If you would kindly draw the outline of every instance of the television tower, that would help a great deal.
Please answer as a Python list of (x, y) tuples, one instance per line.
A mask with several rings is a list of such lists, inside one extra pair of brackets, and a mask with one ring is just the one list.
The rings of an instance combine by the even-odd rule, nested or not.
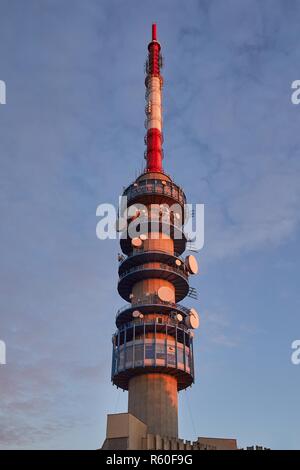
[[(141, 175), (123, 191), (123, 196), (127, 198), (126, 210), (119, 214), (118, 229), (121, 233), (120, 244), (123, 253), (119, 255), (119, 270), (118, 293), (128, 303), (117, 312), (116, 320), (117, 332), (113, 335), (112, 376), (113, 384), (128, 392), (128, 413), (123, 415), (109, 415), (106, 443), (102, 448), (141, 448), (141, 444), (128, 444), (133, 437), (139, 434), (155, 436), (160, 439), (178, 440), (178, 392), (187, 388), (194, 382), (193, 330), (199, 326), (199, 318), (195, 309), (186, 307), (178, 303), (189, 294), (189, 276), (198, 272), (197, 260), (191, 255), (182, 258), (187, 242), (183, 227), (186, 216), (186, 198), (184, 192), (163, 170), (162, 95), (163, 78), (161, 74), (162, 60), (160, 43), (158, 42), (156, 25), (152, 24), (152, 39), (148, 46), (148, 57), (146, 63), (146, 103), (145, 168)], [(135, 422), (134, 431), (128, 431), (127, 444), (120, 440), (121, 421), (125, 416), (128, 421), (126, 430), (130, 428), (130, 418)], [(131, 237), (129, 228), (134, 222), (138, 231), (137, 235)]]

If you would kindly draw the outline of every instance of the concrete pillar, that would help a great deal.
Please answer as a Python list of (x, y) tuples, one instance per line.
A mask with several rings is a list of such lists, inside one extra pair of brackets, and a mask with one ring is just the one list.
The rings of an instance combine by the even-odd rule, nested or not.
[(173, 437), (170, 441), (171, 445), (171, 450), (177, 450), (178, 448), (178, 440), (174, 438)]
[(185, 450), (192, 450), (192, 448), (191, 441), (187, 440), (185, 443)]
[(163, 449), (161, 450), (171, 450), (170, 442), (169, 437), (168, 439), (167, 437), (163, 439)]
[(161, 450), (162, 448), (162, 439), (160, 435), (156, 435), (156, 440), (155, 449), (157, 450)]
[(184, 450), (185, 448), (183, 439), (178, 439), (178, 449), (180, 450)]
[(128, 405), (128, 412), (135, 416), (147, 425), (147, 432), (153, 434), (157, 434), (163, 437), (165, 436), (178, 438), (178, 407), (177, 384), (177, 379), (166, 374), (154, 373), (148, 373), (132, 377), (129, 382)]
[(155, 450), (155, 436), (151, 434), (147, 434), (147, 450)]

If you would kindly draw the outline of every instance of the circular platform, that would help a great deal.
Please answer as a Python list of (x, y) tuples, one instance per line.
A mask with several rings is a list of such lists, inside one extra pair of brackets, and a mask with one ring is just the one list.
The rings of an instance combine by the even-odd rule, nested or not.
[(184, 318), (189, 315), (190, 310), (186, 307), (177, 303), (167, 302), (160, 300), (158, 296), (153, 294), (138, 302), (131, 304), (130, 303), (119, 309), (116, 315), (116, 325), (118, 328), (123, 324), (132, 321), (132, 315), (133, 311), (138, 310), (145, 314), (151, 313), (157, 311), (161, 314), (168, 315), (172, 312), (174, 312), (182, 314)]
[(186, 204), (186, 197), (182, 189), (177, 185), (171, 181), (158, 179), (144, 179), (142, 180), (138, 180), (130, 185), (124, 190), (123, 195), (127, 197), (128, 205), (130, 205), (136, 202), (142, 202), (146, 205), (148, 200), (153, 204), (159, 204), (167, 202), (171, 204), (177, 203), (183, 206)]
[(170, 266), (161, 262), (159, 266), (152, 267), (146, 264), (133, 267), (127, 271), (123, 272), (119, 279), (118, 286), (118, 291), (120, 295), (124, 300), (129, 301), (132, 290), (135, 283), (144, 279), (155, 278), (167, 280), (173, 284), (175, 288), (175, 299), (177, 303), (184, 298), (189, 292), (188, 275), (180, 268)]
[[(156, 222), (153, 226), (153, 220), (146, 218), (139, 218), (139, 229), (137, 235), (147, 233), (150, 239), (154, 227), (158, 231), (168, 236), (173, 239), (174, 243), (174, 250), (178, 256), (182, 254), (186, 249), (187, 239), (182, 227), (177, 226), (173, 224), (167, 223), (162, 221)], [(120, 245), (121, 249), (124, 253), (128, 255), (132, 253), (133, 249), (132, 243), (132, 239), (129, 235), (127, 229), (120, 233)]]
[(194, 379), (193, 338), (190, 332), (174, 323), (167, 322), (161, 325), (156, 322), (135, 321), (125, 325), (113, 336), (113, 352), (112, 379), (113, 383), (124, 390), (128, 390), (128, 386), (130, 378), (137, 375), (151, 372), (160, 373), (165, 373), (177, 377), (177, 386), (178, 390), (185, 389), (193, 383)]
[(165, 264), (172, 265), (176, 266), (176, 260), (180, 261), (183, 266), (185, 265), (185, 260), (174, 254), (165, 251), (159, 250), (138, 250), (133, 253), (126, 258), (120, 263), (118, 271), (119, 277), (126, 271), (137, 265), (152, 262), (161, 262)]

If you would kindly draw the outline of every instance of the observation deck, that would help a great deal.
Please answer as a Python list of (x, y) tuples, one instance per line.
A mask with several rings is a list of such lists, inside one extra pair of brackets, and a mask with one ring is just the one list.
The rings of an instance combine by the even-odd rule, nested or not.
[(190, 386), (194, 381), (193, 337), (193, 334), (186, 328), (169, 319), (158, 318), (150, 321), (143, 321), (138, 319), (122, 325), (113, 336), (112, 380), (114, 384), (123, 389), (128, 391), (128, 384), (131, 377), (135, 375), (153, 372), (160, 373), (167, 373), (177, 378), (177, 390), (182, 390)]

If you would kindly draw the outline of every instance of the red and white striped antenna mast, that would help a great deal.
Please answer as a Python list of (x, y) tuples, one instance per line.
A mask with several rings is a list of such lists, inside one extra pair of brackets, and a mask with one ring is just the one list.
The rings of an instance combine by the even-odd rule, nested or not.
[(162, 130), (162, 91), (163, 78), (160, 73), (160, 69), (162, 64), (161, 56), (160, 52), (161, 48), (160, 44), (157, 39), (157, 28), (156, 24), (152, 24), (152, 40), (148, 46), (148, 58), (146, 64), (146, 73), (147, 75), (145, 80), (146, 92), (146, 107), (145, 109), (147, 118), (146, 121), (147, 134), (145, 139), (147, 147), (145, 155), (146, 161), (146, 172), (162, 172), (162, 162), (163, 156), (162, 143), (163, 139)]

